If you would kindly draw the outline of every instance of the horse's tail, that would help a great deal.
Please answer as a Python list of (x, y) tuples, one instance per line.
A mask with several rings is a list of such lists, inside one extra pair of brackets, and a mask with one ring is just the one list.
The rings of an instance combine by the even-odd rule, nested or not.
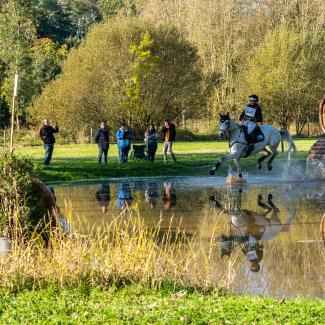
[(288, 130), (284, 129), (282, 129), (281, 131), (280, 129), (281, 138), (289, 143), (289, 147), (287, 151), (288, 154), (291, 150), (295, 153), (296, 151), (297, 153), (297, 148), (295, 144), (293, 139)]

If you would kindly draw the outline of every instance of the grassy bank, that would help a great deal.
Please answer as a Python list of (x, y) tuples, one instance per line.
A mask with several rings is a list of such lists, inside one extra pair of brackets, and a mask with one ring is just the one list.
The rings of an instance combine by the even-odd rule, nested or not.
[(302, 324), (325, 324), (325, 302), (304, 300), (300, 299), (284, 301), (268, 298), (228, 295), (221, 295), (217, 293), (204, 293), (200, 291), (189, 291), (183, 290), (179, 291), (168, 287), (157, 290), (152, 290), (133, 285), (118, 290), (104, 291), (83, 286), (71, 288), (67, 287), (61, 288), (54, 286), (38, 291), (27, 291), (14, 294), (0, 293), (0, 324), (27, 324), (32, 322), (36, 324), (153, 324)]
[[(135, 162), (131, 161), (127, 164), (117, 164), (117, 150), (116, 145), (111, 145), (109, 152), (109, 163), (100, 165), (96, 162), (97, 150), (97, 145), (57, 145), (54, 152), (52, 164), (46, 168), (42, 168), (42, 179), (45, 181), (61, 181), (104, 178), (127, 177), (133, 176), (137, 177), (146, 176), (170, 176), (193, 175), (208, 175), (208, 171), (219, 157), (228, 151), (228, 142), (180, 142), (174, 144), (174, 150), (178, 159), (178, 163), (174, 164), (171, 160), (165, 164), (162, 159), (162, 146), (160, 143), (157, 153), (156, 163), (152, 164), (140, 161)], [(44, 153), (43, 147), (23, 147), (16, 150), (16, 154), (30, 156), (33, 160), (41, 166)], [(296, 140), (298, 151), (295, 157), (303, 162), (306, 158), (309, 148), (315, 141), (313, 138), (306, 140)], [(258, 172), (255, 167), (256, 157), (253, 157), (243, 160), (243, 170), (252, 173), (268, 173), (265, 169)], [(217, 175), (225, 175), (229, 164), (225, 164)], [(285, 159), (285, 155), (280, 154), (279, 159)]]

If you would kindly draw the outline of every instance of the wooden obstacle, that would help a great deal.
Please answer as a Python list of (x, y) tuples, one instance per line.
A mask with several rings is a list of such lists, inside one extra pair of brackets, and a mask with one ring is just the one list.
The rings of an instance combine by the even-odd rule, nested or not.
[(225, 183), (228, 185), (241, 185), (246, 183), (246, 180), (242, 178), (236, 177), (235, 176), (230, 174), (230, 175), (227, 176)]
[[(315, 143), (313, 145), (309, 151), (308, 156), (309, 158), (317, 160), (325, 161), (325, 137), (319, 140)], [(319, 111), (319, 115), (320, 125), (324, 133), (325, 133), (325, 95), (320, 103)]]
[(325, 161), (325, 138), (322, 138), (313, 144), (309, 151), (308, 156), (309, 158), (314, 159), (321, 160)]
[(320, 225), (320, 229), (321, 239), (323, 242), (325, 247), (325, 214), (324, 214), (321, 221)]

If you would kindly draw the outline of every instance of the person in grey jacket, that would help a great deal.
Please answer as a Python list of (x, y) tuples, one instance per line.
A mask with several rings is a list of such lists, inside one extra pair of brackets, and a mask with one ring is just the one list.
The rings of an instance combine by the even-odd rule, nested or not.
[(109, 130), (108, 130), (106, 122), (102, 121), (99, 129), (97, 129), (95, 137), (95, 142), (97, 143), (99, 151), (98, 158), (98, 163), (101, 163), (102, 161), (102, 157), (104, 154), (104, 163), (107, 163), (107, 159), (109, 146)]
[(157, 146), (158, 134), (155, 129), (155, 128), (151, 123), (145, 133), (145, 139), (144, 139), (148, 156), (148, 161), (153, 162), (154, 162), (155, 154), (157, 150)]

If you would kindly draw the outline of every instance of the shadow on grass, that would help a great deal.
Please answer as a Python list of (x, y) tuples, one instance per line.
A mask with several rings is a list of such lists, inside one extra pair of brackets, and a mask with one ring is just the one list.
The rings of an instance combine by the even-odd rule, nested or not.
[[(107, 164), (98, 164), (95, 159), (86, 159), (80, 158), (76, 159), (64, 158), (55, 158), (50, 166), (46, 167), (41, 167), (41, 179), (44, 181), (61, 181), (106, 178), (135, 177), (166, 176), (207, 176), (210, 169), (222, 154), (206, 154), (181, 154), (177, 155), (177, 163), (174, 163), (171, 159), (165, 164), (160, 156), (153, 164), (146, 161), (134, 161), (130, 160), (125, 164), (120, 164), (112, 157)], [(244, 172), (264, 174), (268, 172), (263, 170), (258, 173), (255, 166), (257, 156), (242, 159), (242, 167)], [(226, 162), (218, 172), (220, 176), (226, 176), (229, 166), (235, 167), (234, 162)], [(306, 153), (300, 153), (295, 155), (295, 160), (306, 160)], [(285, 160), (286, 158), (284, 154), (280, 154), (278, 159)], [(39, 159), (35, 161), (41, 162)]]

